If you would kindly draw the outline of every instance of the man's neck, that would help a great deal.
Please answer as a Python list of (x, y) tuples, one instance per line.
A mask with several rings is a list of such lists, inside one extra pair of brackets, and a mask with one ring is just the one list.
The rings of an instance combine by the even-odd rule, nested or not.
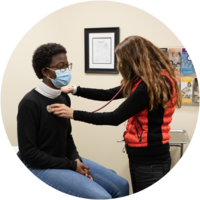
[(58, 97), (61, 93), (61, 89), (56, 88), (56, 89), (52, 87), (48, 86), (50, 85), (45, 84), (45, 83), (43, 80), (35, 90), (44, 96), (48, 97), (49, 98), (54, 99)]

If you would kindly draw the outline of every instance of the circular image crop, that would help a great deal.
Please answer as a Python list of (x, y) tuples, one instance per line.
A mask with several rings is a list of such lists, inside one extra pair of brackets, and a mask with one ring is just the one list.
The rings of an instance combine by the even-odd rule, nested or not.
[[(1, 107), (3, 123), (9, 140), (20, 162), (36, 177), (51, 187), (65, 194), (88, 199), (104, 199), (124, 197), (140, 192), (156, 183), (159, 184), (159, 180), (168, 175), (184, 154), (193, 136), (197, 121), (199, 110), (199, 89), (197, 77), (194, 66), (187, 49), (170, 29), (153, 16), (135, 7), (121, 3), (105, 1), (90, 1), (76, 4), (57, 10), (40, 21), (29, 30), (17, 45), (10, 58), (3, 77), (1, 97)], [(8, 92), (11, 84), (17, 89)]]

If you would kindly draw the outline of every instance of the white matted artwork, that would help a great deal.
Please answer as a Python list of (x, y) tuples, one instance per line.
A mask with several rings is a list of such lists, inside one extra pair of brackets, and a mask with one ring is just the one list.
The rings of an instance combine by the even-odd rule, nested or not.
[(114, 74), (118, 74), (117, 68), (116, 65), (117, 61), (115, 53), (115, 49), (116, 47), (119, 43), (119, 27), (108, 27), (104, 28), (86, 28), (84, 29), (85, 43), (85, 73), (103, 73)]
[(114, 33), (90, 33), (89, 36), (89, 68), (92, 69), (114, 69), (114, 42), (115, 38), (114, 37)]
[(95, 64), (111, 64), (112, 52), (112, 47), (111, 49), (112, 42), (112, 38), (110, 37), (106, 38), (92, 38), (92, 63)]

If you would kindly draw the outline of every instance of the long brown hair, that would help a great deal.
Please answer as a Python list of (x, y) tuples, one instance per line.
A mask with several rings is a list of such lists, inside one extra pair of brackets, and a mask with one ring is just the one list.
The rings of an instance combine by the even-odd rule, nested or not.
[(150, 101), (149, 105), (151, 110), (161, 104), (163, 108), (167, 108), (166, 103), (170, 100), (172, 101), (173, 96), (173, 92), (170, 88), (169, 81), (167, 81), (165, 77), (162, 73), (168, 74), (168, 75), (174, 82), (177, 95), (176, 101), (171, 103), (176, 104), (176, 107), (180, 108), (182, 104), (182, 94), (179, 88), (177, 83), (174, 69), (171, 64), (169, 58), (156, 46), (146, 39), (139, 36), (130, 36), (123, 41), (119, 44), (117, 46), (115, 50), (116, 55), (120, 58), (120, 63), (118, 63), (118, 70), (121, 74), (124, 79), (120, 83), (125, 85), (123, 91), (124, 96), (127, 97), (130, 95), (133, 85), (135, 79), (138, 78), (142, 79), (147, 85), (147, 91)]

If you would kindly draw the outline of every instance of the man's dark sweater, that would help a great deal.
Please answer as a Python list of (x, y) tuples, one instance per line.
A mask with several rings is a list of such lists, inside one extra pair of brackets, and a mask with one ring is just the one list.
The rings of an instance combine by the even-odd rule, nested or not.
[(17, 120), (18, 141), (19, 149), (18, 155), (20, 159), (30, 167), (33, 168), (48, 169), (46, 168), (63, 169), (67, 169), (76, 170), (77, 164), (74, 160), (78, 158), (81, 159), (76, 149), (71, 133), (71, 124), (69, 119), (59, 117), (53, 114), (48, 113), (47, 106), (55, 103), (59, 103), (64, 104), (70, 107), (71, 102), (69, 97), (67, 94), (61, 93), (61, 95), (54, 99), (47, 98), (34, 89), (27, 93), (19, 104)]

